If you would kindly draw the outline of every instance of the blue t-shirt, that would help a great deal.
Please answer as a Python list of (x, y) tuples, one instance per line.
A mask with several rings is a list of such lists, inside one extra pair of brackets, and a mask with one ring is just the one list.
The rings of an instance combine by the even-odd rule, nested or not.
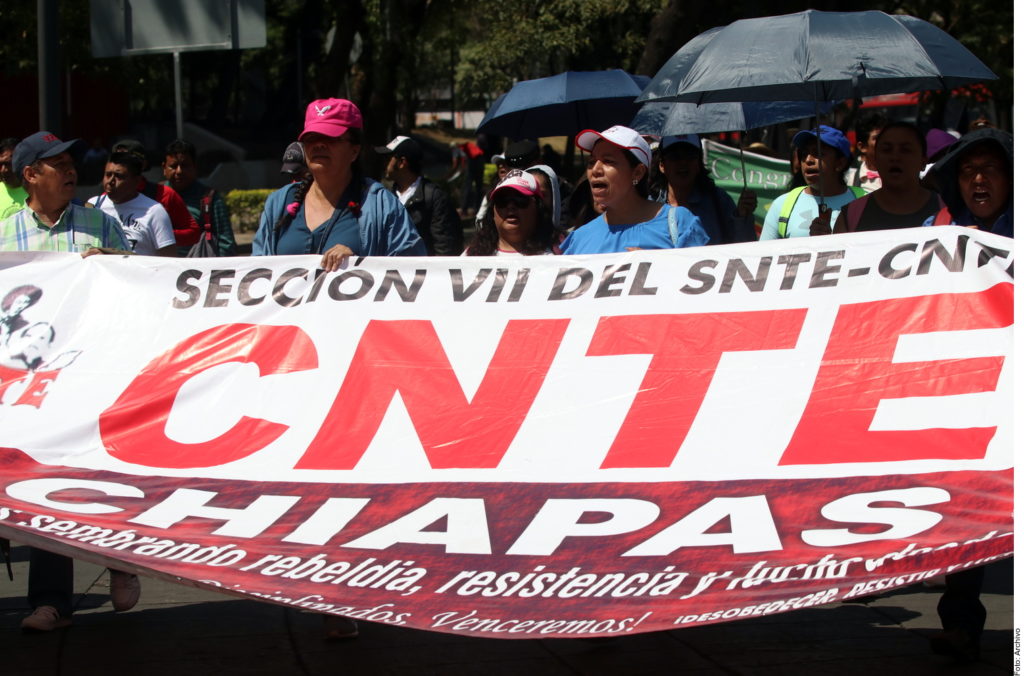
[[(655, 217), (648, 221), (635, 224), (609, 225), (603, 214), (569, 234), (560, 246), (562, 253), (568, 255), (623, 252), (630, 248), (645, 249), (662, 249), (701, 246), (708, 242), (708, 235), (704, 230), (698, 217), (684, 207), (670, 207), (664, 204)], [(668, 217), (669, 209), (674, 210), (677, 229), (677, 239), (674, 245), (671, 238)]]

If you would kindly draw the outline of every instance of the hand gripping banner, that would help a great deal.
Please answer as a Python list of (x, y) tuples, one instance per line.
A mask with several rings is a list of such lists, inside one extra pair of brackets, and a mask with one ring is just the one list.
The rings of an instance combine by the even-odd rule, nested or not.
[(318, 270), (316, 257), (204, 259), (18, 254), (0, 256), (0, 536), (122, 569), (321, 612), (436, 631), (502, 638), (577, 637), (653, 631), (788, 611), (883, 591), (1011, 555), (1013, 242), (971, 229), (936, 227), (740, 245), (582, 257), (361, 259), (332, 274)]

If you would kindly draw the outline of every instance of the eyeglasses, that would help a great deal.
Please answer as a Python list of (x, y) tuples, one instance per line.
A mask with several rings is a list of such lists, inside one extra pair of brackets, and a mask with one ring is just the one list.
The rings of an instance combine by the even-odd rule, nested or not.
[(511, 205), (515, 206), (519, 209), (524, 209), (528, 207), (531, 201), (530, 197), (512, 190), (504, 190), (495, 196), (494, 203), (495, 207), (499, 209), (504, 209)]

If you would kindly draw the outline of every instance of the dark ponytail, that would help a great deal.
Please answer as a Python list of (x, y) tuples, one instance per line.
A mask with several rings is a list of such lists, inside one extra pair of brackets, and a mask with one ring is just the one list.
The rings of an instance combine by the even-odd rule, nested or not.
[(274, 231), (279, 232), (287, 227), (294, 218), (303, 202), (305, 197), (313, 182), (313, 177), (308, 174), (299, 184), (296, 197), (291, 203), (287, 204), (282, 214), (274, 225)]

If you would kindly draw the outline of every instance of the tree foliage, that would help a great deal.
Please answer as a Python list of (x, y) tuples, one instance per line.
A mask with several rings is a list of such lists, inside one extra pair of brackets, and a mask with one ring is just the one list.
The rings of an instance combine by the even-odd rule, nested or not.
[[(366, 113), (369, 140), (376, 142), (413, 124), (413, 115), (424, 99), (446, 99), (454, 86), (457, 107), (483, 107), (517, 81), (566, 71), (618, 68), (651, 76), (686, 41), (709, 28), (742, 18), (804, 10), (805, 1), (778, 0), (769, 10), (760, 0), (736, 0), (730, 4), (689, 0), (507, 0), (492, 4), (469, 0), (266, 0), (267, 47), (256, 50), (183, 53), (186, 118), (250, 146), (277, 146), (299, 126), (306, 102), (317, 97), (344, 96), (355, 100)], [(62, 72), (121, 88), (130, 121), (169, 124), (173, 119), (172, 59), (167, 55), (96, 59), (90, 55), (89, 0), (59, 0)], [(871, 9), (906, 13), (932, 21), (958, 39), (1001, 77), (990, 87), (1000, 105), (1009, 111), (1013, 85), (1012, 9), (1002, 0), (821, 0), (817, 9), (840, 11)], [(10, 2), (0, 5), (0, 18), (8, 38), (0, 44), (0, 75), (9, 83), (33, 82), (36, 66), (36, 2)]]
[(598, 70), (612, 68), (635, 69), (647, 38), (651, 20), (662, 6), (661, 0), (637, 0), (627, 3), (616, 0), (513, 0), (495, 4), (481, 4), (465, 19), (470, 23), (472, 39), (460, 50), (457, 71), (457, 89), (466, 103), (490, 99), (511, 87), (515, 81), (547, 76), (568, 70)]

